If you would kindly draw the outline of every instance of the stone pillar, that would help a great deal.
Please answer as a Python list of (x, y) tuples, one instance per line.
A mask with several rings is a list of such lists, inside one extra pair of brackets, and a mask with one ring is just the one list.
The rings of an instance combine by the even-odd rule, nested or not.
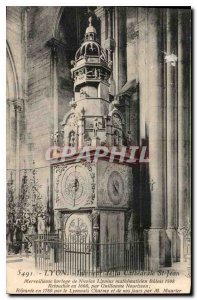
[(97, 267), (97, 266), (99, 263), (99, 258), (100, 254), (102, 258), (102, 253), (99, 253), (103, 250), (101, 249), (99, 249), (99, 244), (98, 246), (99, 240), (99, 229), (100, 219), (100, 215), (99, 211), (95, 210), (93, 210), (92, 213), (92, 225), (93, 235), (92, 233), (93, 241), (93, 267)]
[(91, 147), (96, 148), (98, 146), (100, 146), (100, 139), (97, 135), (97, 137), (93, 137), (91, 143)]
[(99, 218), (100, 214), (99, 211), (95, 210), (93, 210), (92, 213), (92, 220), (93, 236), (93, 242), (96, 243), (94, 244), (99, 243)]
[(83, 130), (85, 130), (84, 125), (84, 117), (81, 117), (78, 122), (78, 149), (82, 148), (83, 147), (84, 139), (84, 135), (85, 131)]
[(164, 265), (165, 259), (165, 250), (164, 252), (165, 238), (164, 226), (165, 218), (164, 191), (164, 176), (163, 171), (164, 167), (163, 162), (163, 153), (164, 149), (163, 142), (163, 89), (162, 66), (162, 42), (161, 31), (162, 33), (161, 24), (161, 11), (157, 8), (150, 8), (148, 11), (148, 59), (149, 99), (149, 153), (150, 161), (149, 165), (150, 187), (151, 215), (151, 226), (148, 233), (148, 237), (150, 249), (150, 261), (151, 269), (156, 270), (161, 266)]
[(185, 10), (179, 10), (178, 27), (178, 218), (178, 225), (180, 241), (180, 260), (181, 262), (185, 261), (186, 257), (186, 238), (184, 233), (187, 227), (187, 204), (186, 204), (189, 199), (187, 191), (190, 188), (188, 180), (189, 180), (188, 167), (188, 158), (190, 154), (189, 149), (188, 142), (190, 138), (189, 132), (190, 132), (188, 125), (189, 123), (189, 98), (188, 91), (189, 87), (188, 85), (190, 80), (189, 75), (188, 69), (190, 68), (188, 58), (189, 53), (190, 55), (190, 47), (186, 44), (186, 40), (190, 38), (190, 28), (187, 33), (188, 23), (190, 20), (190, 18), (186, 18)]
[[(113, 37), (114, 29), (114, 10), (112, 7), (108, 7), (102, 8), (104, 7), (100, 7), (95, 10), (96, 16), (100, 19), (101, 23), (101, 46), (106, 50), (108, 57), (108, 62), (112, 61), (113, 62), (114, 61), (113, 56), (114, 58), (115, 41)], [(110, 91), (112, 95), (115, 95), (115, 83), (113, 77), (113, 63), (112, 66), (112, 70), (110, 78)]]
[(101, 35), (101, 46), (104, 47), (104, 45), (106, 37), (107, 24), (106, 19), (106, 9), (103, 7), (98, 7), (95, 11), (96, 16), (100, 19), (101, 29), (100, 27)]
[[(51, 51), (52, 69), (52, 88), (53, 106), (53, 110), (54, 128), (54, 138), (58, 133), (58, 92), (57, 75), (57, 45), (54, 43), (52, 43), (51, 47)], [(55, 142), (55, 144), (57, 144), (57, 138)]]
[(11, 148), (12, 144), (11, 131), (12, 127), (11, 120), (11, 104), (12, 106), (11, 100), (7, 99), (6, 104), (6, 122), (7, 120), (6, 127), (6, 153), (7, 151), (6, 160), (8, 170), (10, 167), (11, 169), (12, 163), (11, 164), (12, 159), (11, 157), (12, 153), (12, 149)]
[(23, 111), (23, 104), (24, 104), (22, 99), (16, 99), (14, 102), (15, 115), (16, 129), (16, 153), (15, 151), (16, 159), (16, 197), (19, 201), (20, 185), (20, 163), (21, 159), (20, 154), (20, 148), (21, 142), (20, 137), (21, 115)]
[(60, 211), (55, 210), (54, 213), (54, 228), (56, 233), (58, 233), (60, 238), (62, 238), (63, 224), (61, 223), (63, 223), (62, 219), (62, 215)]
[(106, 143), (108, 147), (112, 146), (112, 140), (111, 125), (111, 121), (109, 116), (106, 116), (104, 117), (105, 121), (105, 125), (106, 139)]
[(51, 98), (51, 103), (53, 110), (53, 114), (51, 126), (53, 127), (53, 141), (55, 145), (57, 145), (59, 140), (59, 133), (58, 114), (58, 91), (57, 72), (58, 53), (58, 49), (65, 49), (65, 44), (58, 40), (54, 38), (52, 38), (46, 42), (46, 46), (50, 47), (51, 53)]
[(117, 80), (116, 85), (118, 89), (119, 90), (115, 92), (119, 92), (126, 82), (127, 80), (127, 71), (126, 52), (126, 20), (125, 7), (118, 7), (117, 10), (116, 20), (118, 17), (116, 29), (117, 31), (117, 39), (115, 39), (116, 43), (116, 59), (118, 62), (118, 69), (116, 70), (117, 74)]
[(112, 27), (111, 20), (111, 8), (109, 8), (107, 9), (107, 13), (108, 23), (107, 21), (108, 25), (107, 31), (108, 33), (108, 38), (109, 38), (113, 37), (111, 35), (111, 25)]
[(14, 169), (16, 169), (16, 128), (16, 116), (15, 111), (14, 100), (9, 100), (8, 98), (7, 103), (7, 118), (8, 124), (7, 131), (8, 147), (7, 152), (8, 150), (8, 155), (7, 168)]
[(137, 56), (138, 72), (138, 76), (137, 81), (139, 78), (140, 84), (139, 83), (140, 101), (140, 142), (142, 145), (145, 140), (146, 136), (146, 123), (148, 120), (148, 103), (149, 99), (147, 91), (148, 89), (148, 74), (147, 70), (148, 60), (147, 37), (148, 33), (147, 32), (147, 8), (138, 8), (138, 15), (139, 29), (138, 33), (137, 46), (136, 46), (138, 50)]
[[(170, 262), (176, 261), (177, 253), (177, 234), (176, 230), (177, 226), (177, 63), (166, 60), (166, 74), (167, 78), (166, 91), (166, 108), (167, 106), (166, 115), (166, 135), (167, 145), (166, 143), (167, 151), (167, 172), (166, 176), (167, 184), (167, 234), (169, 242), (166, 246), (166, 258), (170, 265)], [(177, 55), (177, 10), (167, 9), (166, 16), (167, 27), (166, 42), (166, 48), (167, 56), (172, 55)]]

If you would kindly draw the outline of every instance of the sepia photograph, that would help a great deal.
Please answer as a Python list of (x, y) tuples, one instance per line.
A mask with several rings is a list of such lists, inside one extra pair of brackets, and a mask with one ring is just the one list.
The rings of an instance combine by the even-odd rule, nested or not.
[(192, 82), (192, 7), (94, 6), (6, 6), (6, 13), (6, 290), (7, 294), (124, 295), (145, 295), (166, 294), (179, 295), (191, 293), (191, 210), (192, 183), (191, 176)]

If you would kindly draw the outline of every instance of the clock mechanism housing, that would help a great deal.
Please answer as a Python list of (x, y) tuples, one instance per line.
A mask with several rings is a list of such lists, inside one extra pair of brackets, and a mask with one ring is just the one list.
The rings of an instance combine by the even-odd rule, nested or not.
[(100, 159), (97, 163), (81, 163), (67, 164), (65, 163), (60, 165), (54, 166), (54, 178), (55, 182), (54, 195), (54, 205), (55, 209), (59, 209), (74, 210), (86, 208), (99, 208), (103, 207), (124, 209), (131, 206), (133, 197), (133, 192), (132, 188), (133, 184), (132, 168), (127, 166), (116, 163), (112, 163)]

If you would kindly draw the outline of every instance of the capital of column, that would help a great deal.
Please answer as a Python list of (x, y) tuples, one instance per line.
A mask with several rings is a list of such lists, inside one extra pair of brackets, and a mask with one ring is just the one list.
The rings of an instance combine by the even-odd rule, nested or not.
[(24, 105), (24, 100), (22, 99), (16, 99), (14, 102), (14, 107), (17, 112), (22, 112)]
[(57, 58), (57, 53), (58, 49), (64, 49), (66, 51), (70, 50), (68, 48), (67, 50), (66, 44), (65, 44), (61, 41), (60, 41), (53, 37), (54, 38), (49, 39), (46, 43), (46, 46), (50, 48), (51, 50), (51, 52), (54, 58)]
[(7, 105), (9, 106), (13, 105), (13, 100), (7, 99), (6, 102)]
[(23, 109), (24, 105), (24, 101), (25, 100), (21, 99), (17, 98), (19, 99), (15, 99), (13, 100), (7, 99), (7, 103), (8, 105), (13, 107), (16, 111), (21, 112)]
[(102, 5), (101, 7), (98, 7), (95, 11), (95, 15), (96, 13), (97, 18), (102, 19), (100, 18), (104, 17), (106, 9), (106, 6), (105, 9)]

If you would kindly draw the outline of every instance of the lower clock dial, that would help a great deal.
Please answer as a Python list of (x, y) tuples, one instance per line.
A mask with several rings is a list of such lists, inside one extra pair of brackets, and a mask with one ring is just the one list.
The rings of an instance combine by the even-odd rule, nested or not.
[(109, 175), (107, 187), (109, 199), (110, 199), (112, 203), (116, 205), (120, 203), (124, 194), (124, 182), (122, 177), (120, 173), (116, 171), (114, 171)]

